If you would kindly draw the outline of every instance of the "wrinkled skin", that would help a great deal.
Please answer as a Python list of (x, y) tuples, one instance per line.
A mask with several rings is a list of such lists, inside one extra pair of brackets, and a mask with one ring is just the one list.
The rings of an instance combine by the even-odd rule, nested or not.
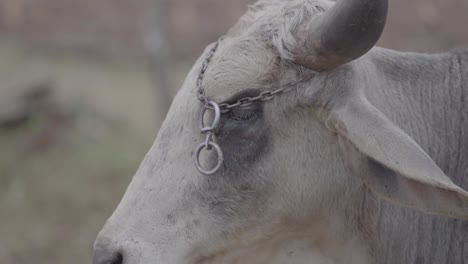
[[(259, 37), (257, 31), (234, 28), (221, 43), (205, 76), (204, 83), (207, 97), (216, 102), (232, 102), (247, 95), (258, 95), (260, 92), (293, 85), (296, 89), (265, 103), (257, 102), (245, 109), (236, 109), (230, 114), (223, 115), (217, 137), (226, 158), (222, 170), (210, 177), (199, 174), (194, 165), (193, 149), (204, 140), (197, 123), (201, 105), (196, 96), (196, 79), (210, 46), (195, 64), (175, 99), (155, 143), (142, 163), (120, 204), (100, 233), (95, 244), (95, 256), (121, 253), (125, 264), (160, 263), (166, 264), (205, 263), (345, 263), (351, 264), (380, 263), (372, 253), (369, 237), (372, 230), (371, 218), (364, 205), (371, 192), (392, 203), (433, 214), (462, 218), (468, 218), (468, 194), (453, 183), (410, 137), (368, 102), (367, 94), (380, 83), (368, 77), (375, 75), (373, 61), (378, 52), (372, 52), (360, 59), (325, 72), (318, 72), (298, 65), (286, 59), (263, 37)], [(215, 162), (216, 158), (212, 153), (205, 156), (205, 163)], [(372, 92), (372, 98), (380, 92)]]

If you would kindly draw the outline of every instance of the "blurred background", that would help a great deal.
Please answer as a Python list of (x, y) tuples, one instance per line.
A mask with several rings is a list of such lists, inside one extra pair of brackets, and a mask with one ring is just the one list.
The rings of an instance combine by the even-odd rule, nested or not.
[[(207, 44), (215, 40), (231, 26), (253, 1), (249, 0), (57, 0), (0, 0), (0, 264), (46, 263), (90, 263), (94, 238), (119, 201), (134, 172), (152, 143), (173, 97), (196, 58)], [(392, 0), (388, 25), (380, 45), (396, 49), (427, 52), (434, 52), (468, 45), (468, 0)]]

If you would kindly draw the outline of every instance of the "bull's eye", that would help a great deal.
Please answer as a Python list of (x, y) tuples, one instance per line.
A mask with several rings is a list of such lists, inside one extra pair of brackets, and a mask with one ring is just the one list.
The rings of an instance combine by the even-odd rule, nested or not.
[(239, 107), (235, 108), (233, 108), (228, 114), (228, 118), (231, 120), (242, 122), (243, 121), (248, 121), (254, 119), (257, 115), (258, 111), (255, 109), (250, 108), (246, 107), (245, 108)]
[[(232, 108), (226, 115), (227, 121), (235, 121), (231, 123), (237, 127), (243, 123), (256, 120), (262, 115), (262, 105), (260, 101), (255, 101), (248, 105), (243, 107), (240, 106)], [(260, 92), (257, 90), (252, 89), (248, 89), (243, 91), (224, 103), (229, 104), (235, 104), (244, 98), (248, 98), (249, 97), (253, 98), (258, 96)]]

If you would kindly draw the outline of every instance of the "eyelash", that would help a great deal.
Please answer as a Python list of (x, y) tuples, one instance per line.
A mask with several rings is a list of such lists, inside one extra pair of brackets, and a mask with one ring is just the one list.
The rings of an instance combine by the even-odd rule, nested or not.
[(241, 122), (243, 121), (247, 121), (251, 120), (256, 117), (256, 111), (248, 109), (244, 109), (240, 108), (237, 109), (235, 108), (231, 110), (228, 115), (228, 118), (232, 120)]

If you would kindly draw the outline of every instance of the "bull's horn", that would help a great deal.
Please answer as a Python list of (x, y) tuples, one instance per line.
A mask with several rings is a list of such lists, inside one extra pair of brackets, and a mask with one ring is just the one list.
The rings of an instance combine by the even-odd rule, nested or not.
[(297, 49), (295, 53), (295, 62), (311, 69), (319, 71), (326, 71), (356, 59), (368, 52), (376, 43), (379, 39), (383, 31), (385, 25), (388, 9), (388, 0), (339, 0), (339, 2), (326, 12), (315, 17), (297, 32), (299, 37)]

